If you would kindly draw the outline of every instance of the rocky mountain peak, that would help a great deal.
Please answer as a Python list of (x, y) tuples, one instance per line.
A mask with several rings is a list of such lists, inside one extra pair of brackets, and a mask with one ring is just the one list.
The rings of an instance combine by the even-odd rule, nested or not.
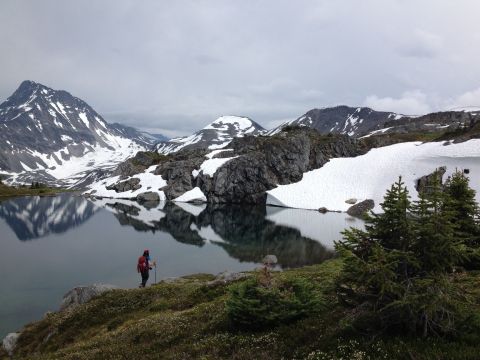
[[(128, 156), (132, 156), (138, 151), (147, 149), (157, 142), (154, 138), (131, 128), (118, 124), (110, 125), (91, 107), (85, 102), (66, 91), (53, 89), (30, 80), (22, 81), (18, 88), (0, 107), (0, 173), (13, 174), (16, 182), (28, 182), (30, 178), (36, 181), (52, 182), (81, 169), (85, 171), (97, 170), (101, 163), (110, 167)], [(81, 165), (80, 158), (84, 159), (85, 163)], [(68, 170), (62, 171), (67, 166)]]
[(235, 116), (231, 115), (226, 115), (218, 118), (202, 129), (189, 136), (181, 137), (172, 139), (166, 142), (159, 143), (156, 148), (159, 153), (164, 154), (172, 153), (184, 149), (206, 148), (211, 149), (218, 149), (227, 146), (234, 138), (243, 137), (247, 135), (257, 135), (262, 134), (266, 131), (263, 127), (248, 117)]

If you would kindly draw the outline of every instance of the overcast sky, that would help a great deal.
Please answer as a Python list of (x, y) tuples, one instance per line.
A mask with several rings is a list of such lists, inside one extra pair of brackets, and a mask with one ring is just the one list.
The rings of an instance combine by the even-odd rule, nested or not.
[(480, 106), (480, 0), (332, 0), (328, 1), (234, 0), (202, 1), (74, 0), (1, 0), (0, 8), (0, 99), (4, 100), (27, 78), (57, 89), (64, 89), (85, 100), (109, 122), (115, 121), (172, 136), (189, 134), (224, 114), (247, 115), (267, 128), (301, 115), (311, 108), (343, 104), (414, 114), (462, 106)]

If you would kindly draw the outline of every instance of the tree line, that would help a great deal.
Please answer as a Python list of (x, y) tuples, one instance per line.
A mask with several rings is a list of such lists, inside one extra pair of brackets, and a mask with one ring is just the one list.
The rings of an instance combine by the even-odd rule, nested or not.
[(455, 171), (443, 184), (440, 174), (435, 176), (425, 191), (419, 192), (419, 200), (412, 201), (407, 188), (401, 178), (387, 191), (381, 206), (382, 213), (367, 215), (365, 230), (351, 228), (343, 232), (344, 239), (336, 244), (336, 248), (344, 257), (344, 267), (337, 281), (337, 294), (341, 303), (353, 309), (355, 320), (353, 326), (364, 331), (380, 331), (407, 332), (425, 336), (455, 333), (470, 317), (478, 316), (469, 312), (469, 298), (456, 283), (456, 278), (460, 272), (480, 270), (480, 236), (479, 207), (475, 199), (475, 192), (470, 186), (468, 177), (462, 171)]

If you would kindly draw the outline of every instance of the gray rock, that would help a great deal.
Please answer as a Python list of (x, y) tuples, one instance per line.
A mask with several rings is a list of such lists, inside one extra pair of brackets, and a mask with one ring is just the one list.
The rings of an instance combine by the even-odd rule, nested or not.
[(227, 284), (247, 277), (251, 275), (250, 274), (239, 272), (230, 272), (226, 271), (217, 275), (215, 279), (211, 281), (208, 282), (207, 285), (212, 286), (220, 285), (223, 284)]
[(119, 182), (115, 184), (106, 187), (107, 190), (114, 190), (118, 193), (119, 192), (123, 192), (132, 190), (133, 191), (141, 188), (140, 181), (140, 179), (136, 178), (131, 178), (131, 179)]
[(345, 203), (350, 204), (352, 205), (357, 203), (358, 200), (355, 198), (352, 198), (345, 200)]
[(3, 347), (8, 354), (9, 356), (13, 356), (14, 350), (15, 350), (20, 333), (10, 333), (3, 339), (2, 343)]
[(142, 193), (137, 196), (136, 200), (141, 203), (148, 202), (159, 202), (160, 200), (159, 194), (156, 192), (155, 192), (149, 191), (151, 192), (146, 192)]
[(328, 209), (325, 207), (320, 207), (318, 210), (319, 212), (324, 214), (328, 212)]
[(356, 204), (351, 206), (347, 211), (347, 213), (351, 216), (360, 217), (364, 216), (367, 212), (373, 209), (375, 205), (374, 200), (370, 199), (366, 199), (366, 200), (360, 202)]
[(274, 255), (267, 255), (263, 258), (262, 263), (269, 266), (272, 266), (278, 263), (278, 260), (276, 256)]
[(82, 286), (76, 287), (71, 290), (64, 295), (59, 311), (64, 311), (85, 303), (89, 301), (93, 298), (99, 295), (112, 290), (119, 288), (113, 285), (103, 284), (94, 284), (89, 286)]
[[(326, 163), (332, 158), (357, 156), (366, 152), (365, 146), (350, 137), (337, 135), (325, 136), (310, 128), (298, 128), (287, 132), (282, 132), (273, 136), (247, 136), (240, 138), (235, 138), (229, 145), (230, 150), (219, 153), (216, 157), (236, 157), (220, 167), (212, 177), (203, 173), (193, 176), (192, 172), (199, 169), (202, 163), (206, 160), (205, 155), (212, 150), (199, 148), (182, 150), (167, 156), (159, 162), (155, 170), (155, 175), (160, 175), (168, 184), (162, 188), (168, 200), (172, 200), (195, 187), (199, 187), (205, 195), (208, 203), (239, 203), (264, 204), (266, 199), (266, 191), (281, 185), (300, 181), (305, 172), (322, 167)], [(127, 188), (131, 188), (132, 184), (117, 183), (111, 188), (118, 191)], [(127, 167), (130, 172), (131, 167)]]
[(446, 172), (446, 166), (442, 166), (440, 167), (430, 174), (423, 176), (418, 179), (417, 180), (415, 186), (416, 190), (420, 193), (427, 193), (427, 194), (431, 191), (431, 187), (434, 183), (437, 178), (440, 183), (441, 186), (443, 183), (443, 176)]

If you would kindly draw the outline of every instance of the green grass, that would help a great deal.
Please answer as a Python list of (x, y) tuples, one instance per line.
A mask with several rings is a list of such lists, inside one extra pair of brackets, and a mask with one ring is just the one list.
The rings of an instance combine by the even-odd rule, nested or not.
[(70, 190), (60, 188), (44, 187), (35, 189), (31, 189), (30, 186), (9, 186), (0, 182), (0, 197), (9, 197), (24, 196), (47, 195), (51, 195), (56, 194), (60, 192), (65, 192)]
[[(229, 285), (207, 286), (213, 276), (201, 274), (181, 278), (172, 283), (162, 283), (145, 289), (115, 290), (105, 294), (69, 312), (50, 314), (40, 321), (27, 325), (22, 333), (15, 358), (20, 359), (129, 359), (133, 358), (152, 359), (376, 359), (478, 359), (480, 339), (479, 333), (465, 331), (453, 339), (423, 339), (376, 334), (367, 336), (351, 330), (352, 312), (337, 303), (335, 292), (335, 279), (342, 267), (341, 259), (333, 259), (318, 265), (274, 273), (274, 277), (279, 281), (295, 278), (306, 279), (322, 292), (328, 307), (316, 314), (289, 325), (283, 325), (263, 331), (236, 330), (230, 323), (225, 308)], [(462, 273), (455, 276), (455, 281), (462, 286), (467, 295), (477, 299), (476, 310), (480, 312), (480, 273)], [(0, 352), (0, 358), (5, 358), (5, 354)]]

